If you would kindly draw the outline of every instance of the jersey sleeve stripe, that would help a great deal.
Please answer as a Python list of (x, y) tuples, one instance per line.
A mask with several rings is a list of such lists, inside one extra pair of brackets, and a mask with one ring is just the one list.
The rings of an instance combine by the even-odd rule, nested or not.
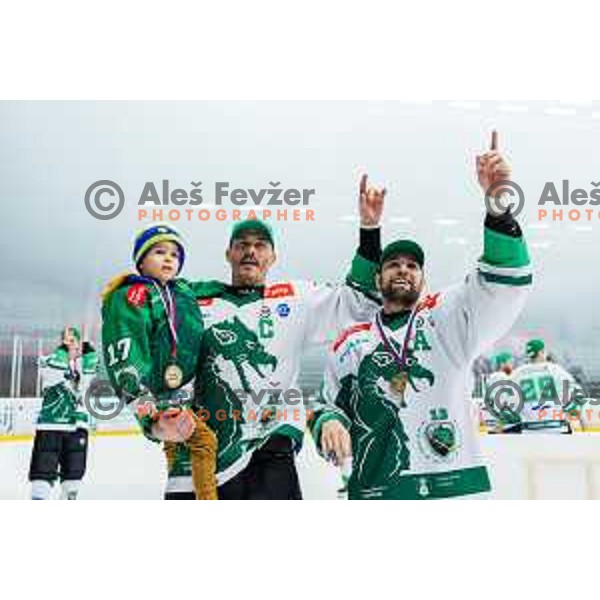
[(484, 272), (500, 276), (519, 277), (531, 274), (532, 270), (531, 266), (527, 265), (522, 267), (501, 267), (495, 266), (483, 261), (478, 261), (477, 267), (480, 272)]
[(514, 277), (505, 275), (500, 275), (479, 271), (479, 273), (484, 280), (489, 283), (493, 283), (497, 284), (513, 286), (526, 286), (531, 284), (533, 279), (531, 274), (518, 277)]

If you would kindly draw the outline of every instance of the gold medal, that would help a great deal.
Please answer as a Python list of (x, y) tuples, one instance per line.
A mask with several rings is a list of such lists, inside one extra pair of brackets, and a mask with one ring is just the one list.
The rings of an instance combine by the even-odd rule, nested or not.
[(178, 365), (174, 364), (170, 364), (165, 370), (164, 377), (164, 381), (168, 388), (173, 389), (179, 388), (181, 386), (183, 379), (183, 373), (181, 369)]
[(397, 394), (404, 395), (408, 381), (408, 377), (406, 372), (402, 371), (402, 372), (395, 374), (391, 379), (391, 387)]

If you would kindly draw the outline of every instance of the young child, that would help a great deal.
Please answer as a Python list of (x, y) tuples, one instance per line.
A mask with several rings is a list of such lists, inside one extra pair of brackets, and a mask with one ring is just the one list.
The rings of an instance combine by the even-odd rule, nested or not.
[(62, 332), (60, 344), (50, 355), (40, 358), (40, 365), (42, 381), (42, 405), (38, 416), (29, 473), (32, 499), (41, 500), (50, 498), (52, 486), (58, 478), (61, 483), (61, 499), (76, 500), (85, 473), (87, 457), (89, 416), (83, 405), (83, 396), (97, 372), (97, 353), (89, 342), (82, 342), (81, 332), (76, 327), (66, 327)]
[[(137, 418), (145, 435), (154, 441), (159, 441), (156, 435), (160, 417), (177, 416), (180, 410), (191, 410), (195, 427), (192, 435), (184, 441), (191, 453), (192, 479), (197, 499), (217, 499), (216, 480), (216, 436), (203, 420), (199, 419), (193, 409), (193, 384), (204, 327), (202, 317), (195, 297), (185, 281), (177, 278), (185, 259), (183, 242), (178, 232), (168, 225), (159, 224), (146, 228), (135, 239), (133, 257), (139, 275), (130, 274), (113, 280), (103, 294), (102, 334), (105, 363), (111, 382), (121, 397), (134, 404)], [(169, 469), (177, 454), (175, 442), (164, 442), (164, 448)]]

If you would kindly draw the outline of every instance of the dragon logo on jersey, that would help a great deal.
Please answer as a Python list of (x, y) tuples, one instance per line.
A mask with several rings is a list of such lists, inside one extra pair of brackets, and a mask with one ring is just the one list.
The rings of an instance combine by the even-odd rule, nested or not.
[(237, 316), (230, 320), (221, 322), (207, 329), (208, 343), (214, 350), (214, 354), (210, 359), (213, 363), (213, 372), (218, 376), (224, 369), (224, 365), (232, 365), (239, 377), (242, 389), (250, 392), (251, 386), (248, 377), (248, 368), (262, 379), (267, 376), (267, 369), (275, 370), (278, 361), (275, 356), (267, 352), (256, 333), (252, 332)]
[(387, 485), (404, 471), (410, 469), (410, 455), (408, 445), (408, 437), (395, 405), (381, 396), (382, 401), (369, 401), (380, 399), (373, 395), (373, 389), (364, 389), (361, 380), (360, 367), (358, 378), (353, 375), (346, 376), (341, 383), (347, 394), (350, 412), (353, 416), (352, 432), (353, 442), (354, 465), (352, 477), (363, 487)]
[[(365, 391), (380, 399), (384, 399), (389, 396), (396, 397), (391, 385), (392, 379), (399, 373), (399, 368), (394, 358), (389, 352), (382, 350), (377, 350), (362, 361), (360, 378), (365, 387)], [(421, 365), (413, 350), (407, 349), (406, 365), (407, 382), (415, 392), (419, 392), (425, 384), (430, 387), (434, 385), (435, 379), (433, 372)]]
[[(357, 480), (364, 485), (387, 485), (410, 468), (410, 454), (407, 435), (398, 409), (407, 406), (403, 402), (403, 394), (399, 395), (395, 393), (392, 381), (399, 374), (399, 368), (393, 356), (380, 344), (375, 351), (365, 357), (360, 363), (357, 381), (351, 389), (351, 409), (355, 416), (356, 453), (355, 460)], [(433, 386), (435, 381), (434, 373), (420, 363), (413, 349), (408, 349), (406, 360), (407, 386), (417, 393), (426, 386)]]

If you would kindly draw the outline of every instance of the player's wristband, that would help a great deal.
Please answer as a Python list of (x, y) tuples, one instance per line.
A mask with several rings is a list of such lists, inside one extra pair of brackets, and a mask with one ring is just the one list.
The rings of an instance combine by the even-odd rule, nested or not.
[(485, 227), (493, 231), (512, 237), (522, 237), (522, 231), (519, 224), (509, 210), (505, 213), (501, 215), (493, 215), (487, 212), (484, 224)]
[(362, 257), (367, 260), (375, 263), (379, 262), (381, 255), (381, 230), (379, 226), (373, 227), (367, 227), (361, 226), (358, 253)]

